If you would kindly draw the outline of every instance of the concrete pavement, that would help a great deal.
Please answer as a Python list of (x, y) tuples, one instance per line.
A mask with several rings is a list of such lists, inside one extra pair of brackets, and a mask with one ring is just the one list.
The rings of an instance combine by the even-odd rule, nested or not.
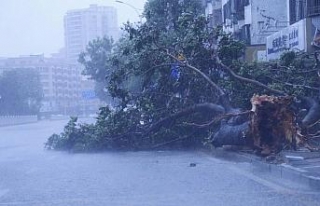
[(264, 176), (266, 177), (271, 176), (274, 180), (283, 182), (290, 181), (308, 188), (318, 191), (320, 191), (320, 152), (311, 152), (305, 149), (301, 149), (296, 151), (283, 151), (277, 155), (275, 161), (268, 161), (266, 158), (257, 156), (251, 153), (240, 151), (227, 151), (220, 148), (210, 152), (211, 155), (215, 156), (219, 156), (220, 158), (235, 161), (241, 161), (250, 162), (253, 169), (252, 170), (253, 173), (258, 172), (260, 176)]
[(66, 121), (45, 121), (34, 124), (0, 128), (0, 205), (47, 206), (115, 205), (141, 205), (152, 206), (163, 205), (186, 206), (202, 205), (252, 206), (259, 205), (264, 206), (279, 205), (283, 206), (320, 205), (320, 193), (303, 185), (288, 181), (278, 181), (271, 176), (266, 176), (265, 172), (256, 170), (252, 163), (232, 157), (230, 152), (222, 158), (208, 155), (201, 152), (165, 151), (143, 152), (113, 152), (94, 154), (70, 154), (65, 152), (47, 151), (43, 149), (44, 143), (50, 134), (61, 131)]

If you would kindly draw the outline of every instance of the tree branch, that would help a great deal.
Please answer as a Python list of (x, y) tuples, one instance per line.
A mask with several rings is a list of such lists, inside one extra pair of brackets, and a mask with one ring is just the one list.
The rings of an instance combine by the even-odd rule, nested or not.
[(318, 121), (320, 118), (320, 107), (319, 103), (315, 100), (311, 98), (307, 97), (303, 98), (302, 99), (303, 103), (308, 107), (308, 111), (307, 115), (303, 118), (302, 122), (302, 126), (305, 127), (307, 127)]
[(284, 82), (276, 79), (269, 76), (266, 76), (272, 80), (282, 84), (284, 84), (284, 86), (297, 87), (301, 87), (307, 89), (313, 90), (315, 91), (319, 91), (319, 88), (309, 86), (305, 85), (291, 84), (293, 83)]
[[(280, 66), (276, 69), (270, 69), (270, 71), (282, 72), (283, 73), (292, 74), (292, 72), (290, 71), (285, 71), (288, 70), (292, 70), (288, 67), (286, 66)], [(305, 74), (309, 73), (316, 72), (319, 70), (317, 69), (310, 69), (312, 70), (298, 71), (294, 71), (294, 74)], [(284, 70), (283, 70), (280, 68), (285, 68), (287, 70)]]
[(198, 74), (202, 77), (218, 92), (219, 100), (221, 104), (226, 110), (226, 111), (230, 111), (233, 109), (231, 105), (227, 94), (215, 83), (204, 73), (197, 68), (185, 62), (181, 61), (176, 57), (168, 52), (168, 50), (166, 50), (167, 52), (166, 54), (178, 62), (182, 65), (190, 69)]
[(219, 117), (215, 118), (209, 122), (202, 124), (192, 123), (184, 122), (183, 125), (191, 126), (201, 128), (206, 128), (210, 126), (215, 123), (216, 123), (221, 120), (221, 118), (217, 118)]
[(201, 76), (213, 87), (218, 91), (219, 95), (220, 96), (224, 96), (225, 94), (225, 92), (216, 84), (205, 74), (201, 71), (195, 67), (190, 65), (191, 64), (189, 64), (178, 59), (178, 58), (171, 54), (167, 51), (167, 55), (169, 56), (178, 62), (182, 65), (192, 70)]
[(229, 67), (222, 63), (220, 59), (217, 56), (216, 59), (217, 63), (221, 66), (222, 69), (231, 75), (231, 76), (240, 81), (250, 83), (263, 88), (273, 93), (281, 95), (287, 95), (286, 93), (280, 90), (274, 89), (273, 89), (262, 83), (258, 81), (251, 79), (243, 77), (238, 75), (234, 72)]
[(246, 111), (238, 113), (230, 113), (222, 115), (219, 116), (215, 118), (209, 122), (203, 124), (189, 123), (185, 122), (182, 124), (189, 126), (194, 126), (200, 128), (205, 128), (210, 126), (215, 123), (219, 122), (224, 119), (231, 117), (232, 117), (248, 114), (252, 112), (249, 110), (250, 111)]
[(213, 112), (222, 114), (225, 113), (225, 109), (222, 106), (210, 103), (204, 103), (200, 104), (197, 104), (193, 106), (178, 112), (170, 115), (161, 119), (155, 123), (150, 126), (150, 127), (145, 134), (145, 135), (149, 135), (152, 132), (158, 131), (161, 127), (165, 126), (172, 122), (173, 122), (182, 117), (193, 113), (198, 112), (208, 113), (208, 111), (212, 111)]

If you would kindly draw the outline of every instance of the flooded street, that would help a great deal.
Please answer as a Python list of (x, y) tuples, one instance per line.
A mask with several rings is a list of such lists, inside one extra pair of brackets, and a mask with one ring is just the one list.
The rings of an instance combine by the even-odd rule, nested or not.
[(143, 152), (115, 152), (92, 154), (71, 154), (64, 152), (50, 151), (44, 150), (44, 143), (50, 134), (61, 131), (66, 121), (44, 121), (33, 124), (5, 127), (0, 127), (0, 205), (21, 205), (25, 206), (42, 205), (72, 205), (76, 206), (83, 205), (93, 206), (98, 205), (170, 205), (174, 206), (199, 205), (242, 205), (247, 206), (252, 205), (281, 205), (285, 206), (304, 205), (320, 205), (318, 193), (310, 191), (300, 191), (273, 183), (253, 175), (250, 172), (251, 168), (249, 163), (238, 163), (214, 158), (200, 152), (175, 152), (165, 151)]

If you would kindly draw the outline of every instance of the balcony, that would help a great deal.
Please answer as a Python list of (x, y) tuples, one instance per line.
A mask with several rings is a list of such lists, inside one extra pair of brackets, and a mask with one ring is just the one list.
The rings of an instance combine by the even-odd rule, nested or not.
[(319, 15), (320, 15), (320, 5), (317, 7), (308, 7), (308, 12), (307, 10), (308, 17)]
[(320, 0), (310, 0), (308, 1), (307, 2), (307, 13), (308, 17), (319, 15), (320, 15)]

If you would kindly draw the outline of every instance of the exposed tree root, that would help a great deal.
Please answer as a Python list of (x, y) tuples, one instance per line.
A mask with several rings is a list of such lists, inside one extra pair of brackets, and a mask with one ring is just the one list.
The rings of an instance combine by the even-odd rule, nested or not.
[[(308, 138), (301, 134), (300, 129), (296, 122), (296, 117), (290, 106), (293, 100), (293, 97), (287, 96), (279, 97), (263, 95), (261, 96), (256, 95), (251, 98), (252, 108), (249, 118), (249, 121), (241, 124), (231, 125), (225, 122), (222, 123), (220, 128), (217, 133), (213, 135), (212, 142), (214, 146), (231, 145), (244, 145), (251, 146), (258, 151), (259, 154), (263, 155), (267, 155), (281, 151), (284, 147), (289, 145), (292, 149), (296, 149), (298, 146), (302, 146), (312, 151), (319, 151), (319, 148), (312, 146), (307, 142)], [(307, 116), (305, 117), (310, 123), (309, 119), (313, 119)], [(317, 110), (314, 108), (313, 112)], [(317, 106), (313, 107), (317, 109)]]
[(295, 123), (295, 117), (294, 113), (290, 109), (290, 105), (293, 99), (294, 98), (287, 96), (283, 97), (265, 96), (267, 95), (260, 96), (254, 95), (251, 100), (252, 106), (252, 114), (250, 120), (250, 128), (253, 140), (253, 146), (259, 150), (263, 153), (267, 155), (269, 153), (278, 152), (282, 149), (284, 145), (289, 144), (295, 149), (297, 141), (297, 129)]

